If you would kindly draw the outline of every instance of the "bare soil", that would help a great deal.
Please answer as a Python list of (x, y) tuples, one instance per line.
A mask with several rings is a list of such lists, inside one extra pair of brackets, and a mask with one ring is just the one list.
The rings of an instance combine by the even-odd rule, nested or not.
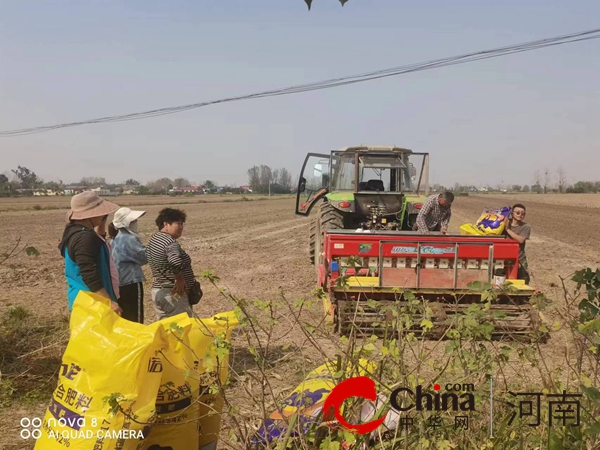
[[(316, 282), (315, 269), (309, 262), (307, 247), (308, 219), (294, 215), (294, 200), (276, 198), (259, 201), (231, 201), (223, 196), (217, 201), (206, 201), (212, 196), (203, 196), (177, 206), (185, 210), (188, 216), (181, 245), (191, 255), (196, 273), (209, 269), (221, 278), (220, 284), (242, 298), (275, 299), (282, 290), (291, 301), (310, 297)], [(554, 285), (577, 269), (600, 266), (600, 256), (597, 251), (600, 246), (600, 202), (583, 203), (576, 195), (546, 196), (481, 195), (456, 198), (450, 230), (457, 232), (463, 223), (476, 221), (484, 207), (499, 207), (517, 202), (525, 203), (527, 208), (526, 221), (532, 225), (532, 239), (527, 244), (527, 252), (534, 286), (561, 301)], [(0, 314), (10, 306), (23, 306), (41, 316), (68, 315), (63, 261), (57, 249), (65, 224), (66, 199), (49, 199), (0, 202), (3, 226), (0, 232), (0, 254), (9, 251), (20, 237), (22, 245), (32, 245), (40, 252), (40, 256), (28, 256), (23, 252), (5, 262), (0, 268)], [(301, 357), (289, 359), (278, 373), (282, 380), (274, 378), (273, 383), (278, 391), (293, 389), (302, 378), (302, 371), (313, 369), (320, 360), (320, 355), (308, 346), (303, 333), (282, 322), (277, 344), (283, 355), (284, 345), (294, 344), (305, 351)], [(19, 420), (23, 417), (43, 416), (45, 404), (0, 412), (0, 449), (31, 449), (19, 437)], [(130, 200), (130, 205), (142, 205), (148, 213), (140, 222), (142, 241), (146, 242), (155, 230), (154, 219), (161, 208), (187, 199), (160, 198), (145, 198), (141, 204), (139, 198)], [(202, 318), (223, 311), (230, 310), (233, 306), (213, 287), (204, 282), (205, 295), (194, 311)], [(236, 371), (244, 372), (248, 358), (242, 341), (234, 341), (233, 364)], [(145, 301), (146, 323), (155, 321), (147, 280)], [(545, 349), (549, 356), (560, 356), (565, 349), (562, 342), (550, 342)], [(305, 320), (317, 324), (321, 319), (322, 308), (318, 305), (306, 314)], [(42, 210), (29, 210), (31, 204), (39, 204)], [(125, 206), (124, 196), (114, 200)]]
[(589, 193), (567, 194), (559, 194), (551, 193), (547, 194), (527, 193), (513, 193), (503, 194), (494, 193), (490, 194), (485, 194), (480, 196), (487, 198), (492, 198), (495, 200), (504, 201), (500, 199), (518, 199), (519, 203), (524, 203), (526, 207), (531, 201), (535, 204), (554, 204), (586, 208), (600, 208), (600, 194)]

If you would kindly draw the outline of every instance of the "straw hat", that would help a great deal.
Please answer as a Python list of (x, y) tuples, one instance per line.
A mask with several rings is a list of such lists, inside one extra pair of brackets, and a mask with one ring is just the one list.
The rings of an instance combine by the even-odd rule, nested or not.
[(146, 211), (140, 211), (132, 210), (126, 207), (122, 207), (114, 214), (113, 224), (117, 229), (122, 228), (128, 229), (131, 223), (146, 214)]
[(80, 220), (103, 216), (113, 213), (119, 209), (119, 206), (100, 197), (95, 193), (91, 191), (85, 191), (72, 197), (71, 202), (71, 209), (67, 215), (67, 220)]

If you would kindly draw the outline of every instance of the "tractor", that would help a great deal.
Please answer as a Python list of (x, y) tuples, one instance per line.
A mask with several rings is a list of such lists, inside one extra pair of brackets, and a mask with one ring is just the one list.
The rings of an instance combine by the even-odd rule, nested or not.
[[(323, 200), (309, 226), (309, 250), (310, 260), (315, 266), (319, 265), (322, 246), (322, 233), (326, 230), (344, 229), (381, 230), (412, 230), (428, 189), (426, 182), (428, 174), (425, 170), (428, 166), (428, 153), (417, 153), (405, 148), (377, 146), (359, 146), (332, 151), (330, 155), (309, 153), (304, 162), (297, 192), (296, 214), (308, 216), (316, 203)], [(419, 162), (421, 168), (417, 173)]]
[[(296, 202), (296, 215), (308, 216), (315, 205), (317, 210), (309, 225), (309, 258), (316, 268), (318, 285), (324, 291), (323, 303), (326, 320), (337, 333), (367, 336), (384, 332), (390, 324), (389, 308), (406, 307), (418, 297), (424, 309), (413, 317), (414, 323), (408, 331), (437, 338), (447, 335), (447, 330), (459, 323), (472, 304), (486, 304), (485, 309), (491, 314), (480, 320), (493, 326), (492, 339), (530, 340), (540, 325), (537, 309), (531, 305), (536, 291), (518, 278), (519, 243), (504, 235), (468, 235), (436, 232), (422, 233), (414, 227), (419, 211), (428, 194), (428, 176), (429, 154), (398, 147), (363, 146), (332, 151), (330, 155), (309, 153), (306, 157), (299, 180)], [(492, 291), (481, 292), (477, 287), (492, 286)], [(432, 323), (427, 331), (420, 323)]]

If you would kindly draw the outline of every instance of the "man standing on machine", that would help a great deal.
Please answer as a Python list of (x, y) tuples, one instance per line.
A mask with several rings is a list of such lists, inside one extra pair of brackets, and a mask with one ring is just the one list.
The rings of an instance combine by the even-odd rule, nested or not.
[(524, 280), (526, 284), (529, 284), (530, 278), (527, 260), (525, 252), (525, 242), (530, 238), (531, 230), (530, 225), (524, 222), (526, 211), (525, 206), (521, 204), (515, 204), (512, 208), (511, 215), (506, 224), (505, 233), (510, 237), (518, 242), (520, 247), (519, 256), (518, 278)]
[(453, 193), (447, 191), (442, 193), (429, 196), (422, 206), (417, 217), (413, 230), (428, 234), (433, 231), (439, 231), (443, 234), (447, 234), (451, 215), (451, 206), (454, 199)]

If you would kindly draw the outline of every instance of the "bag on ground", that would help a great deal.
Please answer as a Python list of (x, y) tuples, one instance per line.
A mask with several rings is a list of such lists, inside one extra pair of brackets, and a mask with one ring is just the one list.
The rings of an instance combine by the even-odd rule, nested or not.
[(163, 361), (162, 379), (156, 400), (157, 419), (144, 443), (142, 450), (150, 450), (154, 448), (168, 448), (172, 450), (192, 450), (216, 448), (221, 423), (222, 399), (218, 394), (219, 382), (225, 383), (228, 372), (228, 346), (233, 328), (239, 324), (233, 312), (226, 312), (207, 319), (190, 318), (185, 313), (159, 321), (166, 335), (166, 345), (160, 352), (160, 356)]
[(110, 307), (109, 300), (91, 293), (80, 291), (75, 300), (70, 320), (70, 339), (62, 359), (58, 383), (42, 421), (41, 434), (36, 443), (34, 450), (135, 450), (142, 442), (149, 429), (148, 424), (154, 414), (155, 402), (162, 375), (163, 361), (155, 354), (161, 344), (161, 324), (145, 325), (129, 321), (118, 316)]
[(190, 325), (183, 323), (184, 318), (189, 317), (184, 313), (158, 321), (164, 334), (164, 342), (157, 355), (161, 359), (163, 370), (160, 384), (155, 401), (156, 418), (141, 448), (143, 450), (158, 448), (168, 448), (172, 450), (197, 449), (198, 442), (197, 421), (197, 405), (194, 401), (194, 391), (197, 397), (198, 382), (194, 383), (194, 378), (186, 374), (186, 367), (190, 367), (193, 362), (192, 352), (189, 347), (189, 337)]
[[(318, 423), (324, 403), (336, 383), (335, 375), (337, 370), (335, 361), (328, 361), (308, 374), (302, 383), (296, 387), (284, 401), (280, 408), (271, 414), (264, 425), (259, 428), (257, 437), (253, 439), (253, 444), (264, 444), (268, 441), (271, 442), (283, 437), (287, 434), (287, 425), (285, 421), (289, 422), (293, 415), (296, 415), (296, 424), (290, 432), (291, 437), (297, 436), (299, 433), (306, 434), (312, 426)], [(373, 373), (376, 367), (375, 363), (361, 358), (356, 366), (349, 364), (346, 370), (346, 376), (367, 376)]]
[(222, 392), (229, 373), (229, 349), (232, 331), (238, 326), (239, 321), (234, 311), (230, 311), (218, 314), (209, 319), (198, 320), (191, 318), (193, 325), (190, 332), (190, 343), (197, 357), (195, 364), (196, 370), (200, 375), (199, 406), (198, 410), (199, 428), (199, 450), (216, 450), (222, 419), (224, 400)]

